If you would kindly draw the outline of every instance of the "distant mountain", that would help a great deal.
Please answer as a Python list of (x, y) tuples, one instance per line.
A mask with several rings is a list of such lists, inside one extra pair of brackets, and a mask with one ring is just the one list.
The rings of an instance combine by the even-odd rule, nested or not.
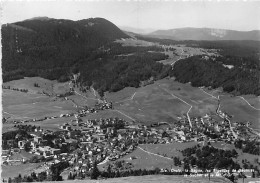
[(142, 29), (136, 28), (125, 26), (120, 26), (120, 29), (124, 31), (131, 32), (139, 34), (148, 34), (156, 30), (152, 29)]
[(18, 76), (19, 74), (24, 75), (25, 71), (27, 76), (31, 69), (33, 71), (32, 75), (35, 75), (35, 71), (40, 72), (43, 70), (58, 69), (67, 67), (68, 68), (81, 59), (88, 58), (92, 54), (94, 50), (112, 42), (117, 39), (126, 38), (130, 37), (108, 20), (101, 18), (93, 18), (76, 21), (61, 19), (56, 19), (45, 17), (38, 17), (19, 22), (2, 25), (2, 66), (4, 79), (10, 80), (11, 78), (7, 79), (7, 73), (11, 73), (12, 77)]
[(149, 34), (148, 35), (148, 36), (153, 37), (166, 39), (179, 40), (231, 40), (256, 40), (260, 41), (260, 30), (246, 31), (239, 31), (222, 29), (202, 28), (177, 28), (179, 29), (159, 30), (155, 31)]

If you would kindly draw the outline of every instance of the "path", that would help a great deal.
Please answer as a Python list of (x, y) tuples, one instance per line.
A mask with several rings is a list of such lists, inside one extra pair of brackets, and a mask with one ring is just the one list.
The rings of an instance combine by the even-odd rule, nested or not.
[(75, 90), (73, 91), (78, 95), (79, 95), (84, 98), (87, 99), (95, 100), (99, 101), (99, 99), (91, 98), (89, 98), (79, 93)]
[(135, 92), (131, 97), (130, 99), (127, 99), (116, 102), (114, 103), (119, 103), (124, 102), (129, 100), (133, 100), (135, 95), (136, 95), (137, 92)]
[(173, 65), (178, 61), (181, 59), (182, 59), (183, 52), (184, 54), (183, 48), (179, 48), (181, 49), (181, 53), (179, 58), (175, 61), (172, 63), (171, 64), (173, 70)]
[(199, 89), (202, 91), (213, 98), (217, 99), (218, 101), (219, 99), (219, 97), (216, 97), (202, 89), (202, 88)]
[(97, 97), (95, 89), (92, 87), (91, 88), (93, 91), (95, 97)]
[(110, 157), (106, 157), (105, 160), (104, 160), (98, 164), (96, 165), (101, 165), (106, 163), (110, 161), (109, 160), (108, 158)]
[(220, 95), (217, 96), (219, 97), (216, 97), (213, 95), (209, 93), (204, 90), (202, 89), (204, 88), (199, 87), (199, 89), (208, 95), (212, 97), (210, 98), (216, 99), (218, 102), (218, 106), (216, 110), (216, 113), (219, 114), (220, 104)]
[(118, 110), (114, 109), (113, 111), (119, 112), (121, 114), (125, 116), (133, 121), (134, 121), (136, 120), (122, 112)]
[(176, 96), (166, 89), (162, 87), (158, 84), (159, 87), (166, 92), (171, 95), (175, 98), (179, 99), (181, 101), (187, 105), (190, 106), (190, 107), (186, 114), (189, 122), (190, 127), (192, 128), (192, 126), (190, 118), (189, 113), (192, 108), (192, 105), (191, 105), (182, 99)]
[(246, 102), (250, 107), (256, 110), (260, 110), (260, 109), (258, 109), (251, 105), (244, 97), (238, 96), (240, 98)]
[(142, 148), (138, 146), (137, 148), (138, 148), (143, 151), (149, 154), (157, 156), (163, 158), (170, 160), (174, 160), (171, 158), (167, 157), (157, 154), (147, 151)]
[(205, 93), (218, 101), (218, 106), (216, 112), (219, 116), (219, 117), (223, 118), (228, 121), (230, 129), (232, 133), (236, 140), (238, 137), (238, 136), (233, 130), (233, 126), (232, 128), (231, 121), (227, 118), (229, 117), (222, 117), (222, 115), (220, 113), (220, 104), (221, 106), (220, 101), (220, 96), (221, 96), (223, 95), (218, 95), (218, 97), (216, 97), (202, 89), (201, 87), (200, 90), (201, 90)]
[(2, 112), (12, 116), (20, 118), (26, 118), (30, 119), (30, 117), (25, 117), (27, 116), (23, 117), (16, 115), (15, 115), (4, 111)]

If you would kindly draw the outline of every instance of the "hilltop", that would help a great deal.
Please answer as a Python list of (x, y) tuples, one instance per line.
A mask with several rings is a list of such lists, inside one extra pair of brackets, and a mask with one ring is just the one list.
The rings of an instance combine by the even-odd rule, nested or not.
[(159, 38), (177, 40), (228, 40), (260, 40), (260, 32), (259, 30), (245, 31), (239, 31), (222, 29), (206, 28), (176, 28), (178, 29), (158, 30), (148, 34), (148, 36)]
[(127, 38), (128, 36), (112, 23), (105, 19), (101, 18), (93, 18), (76, 21), (61, 19), (56, 19), (45, 17), (36, 17), (38, 18), (29, 19), (24, 21), (2, 25), (2, 51), (3, 55), (2, 59), (3, 75), (4, 81), (19, 79), (25, 76), (41, 76), (45, 78), (66, 80), (68, 69), (81, 59), (86, 59), (94, 55), (93, 51), (100, 47), (112, 42), (117, 39), (123, 38)]

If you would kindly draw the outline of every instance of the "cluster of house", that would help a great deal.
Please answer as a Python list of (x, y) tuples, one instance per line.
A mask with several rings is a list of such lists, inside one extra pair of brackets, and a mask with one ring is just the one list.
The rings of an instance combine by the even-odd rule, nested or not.
[(184, 141), (203, 141), (207, 139), (207, 140), (212, 141), (221, 141), (232, 142), (237, 138), (235, 129), (231, 129), (230, 127), (230, 123), (228, 120), (228, 115), (224, 113), (223, 114), (223, 119), (221, 116), (217, 115), (207, 115), (207, 114), (203, 117), (197, 118), (199, 117), (194, 117), (189, 120), (191, 120), (192, 128), (191, 128), (187, 118), (184, 117), (177, 122), (176, 121), (174, 130), (180, 135), (176, 137), (175, 136), (175, 140), (183, 142)]
[[(192, 125), (192, 129), (186, 116), (183, 117), (172, 125), (166, 122), (157, 123), (148, 126), (144, 125), (133, 125), (122, 119), (116, 118), (84, 120), (80, 117), (85, 116), (86, 111), (82, 110), (78, 113), (68, 115), (74, 115), (75, 119), (60, 126), (60, 131), (53, 132), (48, 130), (44, 131), (41, 129), (36, 128), (34, 133), (29, 134), (34, 138), (17, 141), (19, 149), (24, 149), (26, 143), (30, 142), (30, 153), (41, 156), (48, 160), (49, 164), (44, 166), (49, 166), (54, 163), (65, 161), (69, 162), (71, 165), (70, 171), (74, 174), (86, 175), (89, 170), (93, 167), (93, 163), (103, 164), (109, 161), (113, 161), (118, 159), (133, 151), (139, 144), (155, 143), (170, 143), (175, 141), (179, 142), (196, 141), (227, 141), (232, 142), (235, 138), (230, 126), (230, 122), (226, 119), (227, 115), (223, 113), (223, 118), (218, 115), (207, 115), (199, 118), (195, 117), (190, 119)], [(112, 107), (111, 103), (106, 103), (101, 106)], [(51, 135), (53, 139), (46, 139), (46, 135)], [(164, 128), (158, 127), (162, 125), (168, 126)], [(52, 148), (50, 145), (50, 140), (53, 143)], [(59, 117), (66, 117), (66, 115), (62, 115)], [(44, 169), (48, 172), (48, 167)], [(7, 155), (6, 151), (3, 155)]]
[(86, 105), (85, 109), (81, 110), (80, 113), (82, 115), (89, 113), (96, 113), (101, 110), (110, 109), (112, 109), (112, 102), (108, 102), (105, 100), (101, 101), (101, 100), (97, 103), (96, 103), (94, 107), (87, 107)]

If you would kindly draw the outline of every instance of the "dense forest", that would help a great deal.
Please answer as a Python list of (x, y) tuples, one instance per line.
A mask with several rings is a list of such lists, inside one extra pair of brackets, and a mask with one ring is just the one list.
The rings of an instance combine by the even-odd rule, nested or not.
[[(158, 80), (168, 76), (175, 76), (177, 81), (185, 83), (190, 81), (193, 86), (210, 86), (214, 88), (222, 86), (225, 91), (237, 94), (254, 94), (259, 95), (259, 54), (260, 42), (254, 41), (179, 41), (159, 39), (140, 36), (135, 36), (139, 39), (155, 42), (168, 45), (173, 44), (184, 44), (188, 46), (210, 49), (217, 49), (221, 57), (205, 59), (203, 56), (196, 56), (188, 58), (176, 63), (173, 72), (170, 66), (159, 63), (156, 61), (167, 59), (162, 48), (154, 46), (144, 47), (140, 46), (136, 47), (123, 46), (113, 40), (130, 37), (110, 22), (101, 18), (95, 18), (77, 21), (46, 18), (48, 19), (35, 19), (9, 24), (2, 25), (2, 54), (3, 82), (30, 77), (39, 76), (48, 79), (63, 82), (70, 80), (72, 73), (81, 73), (76, 84), (80, 87), (82, 91), (92, 86), (102, 95), (105, 91), (117, 91), (129, 86), (134, 87), (139, 87), (142, 82)], [(231, 65), (234, 67), (230, 69), (224, 65)]]
[(236, 158), (238, 155), (236, 151), (234, 150), (226, 150), (214, 148), (213, 146), (208, 145), (202, 147), (196, 146), (189, 148), (183, 150), (182, 153), (184, 157), (183, 162), (184, 160), (184, 168), (188, 171), (190, 171), (191, 167), (196, 165), (198, 168), (204, 171), (209, 170), (213, 170), (214, 168), (219, 169), (236, 170), (240, 169), (240, 165), (235, 162), (232, 158)]
[[(181, 62), (177, 62), (174, 66), (174, 75), (177, 81), (184, 83), (191, 82), (192, 86), (200, 87), (201, 86), (211, 86), (212, 88), (223, 87), (223, 90), (227, 92), (232, 92), (235, 94), (253, 94), (260, 95), (259, 76), (259, 67), (257, 58), (253, 58), (222, 57), (218, 57), (214, 59), (206, 59), (202, 56), (195, 56), (182, 60)], [(235, 66), (232, 68), (227, 68), (223, 66), (223, 64)]]
[[(260, 54), (260, 42), (258, 41), (196, 41), (180, 41), (165, 39), (160, 39), (148, 37), (140, 36), (136, 36), (140, 39), (147, 41), (157, 42), (161, 44), (167, 45), (180, 44), (192, 47), (208, 49), (213, 49), (217, 50), (220, 56), (215, 58), (207, 58), (204, 56), (195, 56), (184, 59), (180, 62), (178, 62), (174, 65), (174, 69), (173, 73), (177, 81), (184, 83), (191, 82), (192, 85), (197, 87), (202, 86), (211, 86), (212, 88), (223, 87), (224, 91), (231, 92), (236, 95), (243, 94), (251, 94), (260, 95), (260, 85), (259, 80), (260, 72), (260, 64), (259, 60)], [(234, 67), (232, 68), (224, 67), (228, 65)]]
[(128, 36), (110, 22), (104, 19), (98, 18), (90, 19), (78, 21), (49, 19), (45, 20), (29, 20), (12, 24), (2, 25), (3, 63), (3, 82), (28, 77), (38, 76), (52, 80), (57, 80), (61, 82), (68, 81), (73, 73), (80, 73), (77, 84), (81, 89), (92, 86), (102, 95), (104, 91), (118, 91), (128, 86), (139, 87), (141, 81), (144, 81), (152, 78), (154, 80), (162, 78), (170, 74), (170, 66), (165, 66), (155, 61), (166, 59), (166, 55), (162, 53), (163, 49), (155, 46), (147, 47), (135, 47), (123, 46), (119, 43), (115, 43), (114, 40), (124, 38), (128, 38)]
[(61, 20), (56, 19), (38, 20), (39, 19), (28, 20), (11, 24), (2, 25), (2, 58), (3, 78), (4, 82), (15, 79), (21, 78), (25, 76), (39, 76), (50, 79), (55, 79), (64, 78), (69, 70), (69, 68), (82, 59), (94, 57), (96, 49), (117, 39), (129, 37), (113, 24), (105, 19), (97, 18), (79, 21)]

